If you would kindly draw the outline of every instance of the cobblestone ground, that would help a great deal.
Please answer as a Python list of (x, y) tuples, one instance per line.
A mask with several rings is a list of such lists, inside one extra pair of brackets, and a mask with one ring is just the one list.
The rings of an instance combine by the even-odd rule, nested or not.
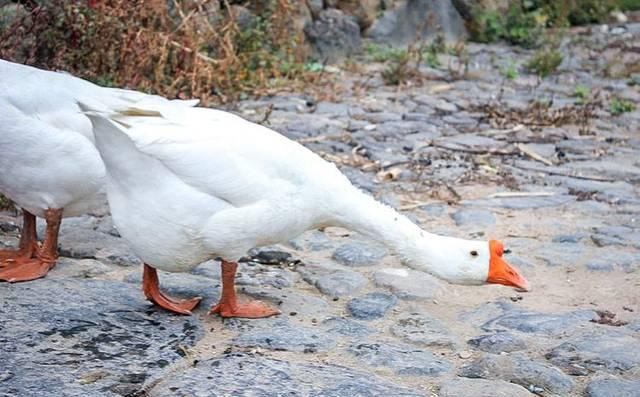
[[(238, 103), (233, 110), (250, 119), (261, 120), (338, 164), (354, 183), (413, 218), (428, 231), (463, 237), (504, 239), (510, 251), (508, 259), (523, 270), (534, 290), (525, 294), (500, 286), (463, 287), (449, 285), (403, 267), (392, 253), (351, 232), (334, 228), (310, 232), (289, 243), (261, 250), (242, 263), (237, 285), (244, 294), (266, 300), (283, 311), (279, 317), (259, 320), (224, 320), (206, 313), (220, 293), (218, 263), (204, 263), (191, 274), (161, 274), (164, 289), (176, 295), (207, 297), (193, 317), (172, 315), (154, 308), (141, 296), (141, 264), (118, 236), (106, 214), (64, 220), (60, 244), (62, 259), (46, 279), (20, 284), (0, 284), (0, 396), (440, 396), (444, 397), (523, 396), (640, 396), (640, 188), (640, 109), (616, 115), (612, 97), (640, 104), (639, 80), (616, 72), (638, 63), (640, 24), (575, 33), (562, 45), (565, 58), (558, 74), (542, 80), (522, 70), (512, 81), (504, 78), (504, 68), (523, 63), (532, 53), (503, 46), (468, 45), (469, 70), (464, 78), (454, 78), (458, 57), (441, 54), (441, 68), (422, 68), (425, 82), (400, 88), (384, 85), (379, 73), (386, 66), (376, 63), (351, 72), (334, 70), (341, 86), (330, 101), (314, 101), (303, 92)], [(2, 242), (9, 246), (17, 243), (16, 214), (4, 213), (0, 218)], [(579, 85), (590, 88), (591, 100), (576, 92)]]

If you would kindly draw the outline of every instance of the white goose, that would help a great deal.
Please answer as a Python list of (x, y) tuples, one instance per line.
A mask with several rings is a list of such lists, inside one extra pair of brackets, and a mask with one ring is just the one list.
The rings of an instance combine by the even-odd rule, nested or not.
[[(234, 290), (234, 280), (238, 259), (251, 248), (289, 240), (307, 230), (327, 226), (339, 226), (359, 232), (391, 247), (406, 265), (458, 284), (496, 283), (528, 289), (528, 282), (503, 259), (503, 245), (497, 241), (471, 241), (428, 233), (391, 208), (378, 202), (352, 185), (338, 169), (301, 145), (269, 129), (225, 112), (202, 108), (186, 108), (171, 115), (149, 112), (147, 117), (127, 116), (128, 110), (113, 114), (87, 110), (93, 124), (96, 143), (107, 169), (107, 193), (115, 226), (146, 264), (145, 273), (153, 267), (172, 272), (184, 272), (211, 258), (222, 258), (222, 293), (219, 303), (210, 310), (224, 317), (264, 317), (279, 313), (260, 302), (238, 303)], [(164, 301), (155, 300), (163, 307), (181, 313), (190, 313), (193, 301), (179, 302), (165, 296)]]
[[(67, 74), (45, 71), (23, 65), (0, 60), (0, 191), (23, 209), (23, 228), (18, 250), (0, 250), (0, 280), (13, 282), (30, 280), (42, 277), (54, 266), (57, 258), (57, 238), (62, 217), (75, 216), (85, 213), (103, 204), (106, 198), (103, 191), (105, 169), (99, 154), (95, 148), (91, 124), (88, 118), (80, 112), (76, 101), (82, 100), (107, 109), (135, 104), (155, 109), (175, 105), (163, 98), (126, 90), (104, 88)], [(47, 223), (46, 234), (42, 247), (36, 242), (35, 216), (45, 218)], [(198, 101), (179, 102), (194, 106)]]

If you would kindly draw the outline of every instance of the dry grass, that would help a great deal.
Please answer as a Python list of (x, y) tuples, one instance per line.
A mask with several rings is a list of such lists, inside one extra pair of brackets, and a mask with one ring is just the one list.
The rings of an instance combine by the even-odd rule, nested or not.
[(318, 77), (304, 70), (305, 48), (299, 31), (295, 31), (293, 22), (297, 0), (275, 0), (259, 2), (265, 6), (250, 23), (240, 28), (235, 10), (227, 1), (197, 0), (173, 0), (173, 6), (167, 5), (167, 0), (72, 0), (51, 0), (40, 6), (35, 5), (0, 33), (0, 57), (49, 69), (59, 69), (104, 85), (132, 88), (173, 98), (199, 97), (204, 104), (227, 102), (247, 94), (265, 94), (284, 85), (295, 87), (299, 84), (312, 82)]

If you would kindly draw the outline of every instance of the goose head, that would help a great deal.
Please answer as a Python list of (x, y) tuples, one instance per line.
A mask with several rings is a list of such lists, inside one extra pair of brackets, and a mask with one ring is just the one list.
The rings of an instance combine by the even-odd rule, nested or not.
[(405, 251), (404, 262), (410, 267), (430, 273), (453, 284), (479, 285), (484, 284), (499, 284), (516, 288), (527, 291), (530, 289), (528, 281), (521, 273), (504, 258), (504, 244), (499, 240), (481, 241), (475, 241), (457, 238), (441, 236), (423, 232), (420, 238), (413, 248), (401, 248), (400, 251)]

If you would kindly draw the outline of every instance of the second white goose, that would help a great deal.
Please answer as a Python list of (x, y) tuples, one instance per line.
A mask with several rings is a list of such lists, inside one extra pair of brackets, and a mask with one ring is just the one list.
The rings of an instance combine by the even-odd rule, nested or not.
[[(307, 230), (327, 226), (338, 226), (359, 232), (389, 246), (406, 265), (456, 284), (474, 284), (495, 283), (528, 289), (528, 281), (503, 259), (503, 244), (497, 241), (472, 241), (428, 233), (391, 208), (378, 202), (352, 185), (336, 167), (301, 145), (267, 128), (222, 111), (202, 108), (185, 108), (168, 118), (151, 111), (147, 116), (129, 116), (127, 109), (113, 115), (89, 111), (98, 148), (107, 169), (107, 193), (114, 221), (119, 231), (145, 263), (145, 272), (152, 267), (172, 272), (184, 272), (211, 258), (222, 258), (222, 293), (219, 303), (210, 310), (224, 317), (262, 317), (274, 315), (277, 311), (260, 302), (240, 303), (235, 296), (234, 280), (238, 259), (251, 248), (287, 241)], [(156, 303), (169, 310), (188, 314), (196, 301), (181, 302), (163, 295)]]

